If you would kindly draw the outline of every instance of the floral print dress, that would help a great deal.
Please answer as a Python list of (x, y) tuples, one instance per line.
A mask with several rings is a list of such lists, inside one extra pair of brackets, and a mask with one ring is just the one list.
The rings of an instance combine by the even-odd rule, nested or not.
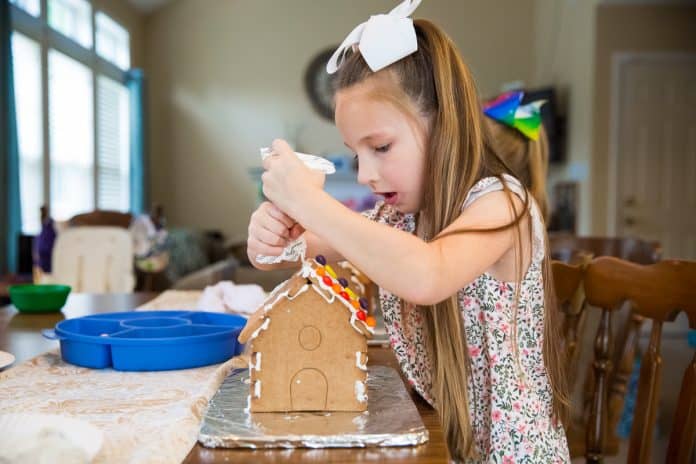
[[(533, 255), (530, 265), (522, 279), (517, 310), (517, 329), (514, 335), (514, 320), (515, 282), (503, 282), (485, 272), (457, 293), (471, 362), (471, 374), (468, 379), (468, 400), (477, 458), (468, 462), (515, 463), (545, 463), (570, 462), (566, 438), (562, 425), (552, 421), (552, 391), (543, 360), (544, 288), (541, 268), (545, 246), (542, 220), (537, 205), (531, 200), (529, 204), (533, 231)], [(390, 343), (407, 379), (420, 395), (432, 404), (430, 367), (424, 341), (423, 320), (420, 310), (409, 304), (402, 309), (399, 297), (380, 288), (380, 302)], [(380, 201), (373, 209), (364, 213), (368, 218), (410, 233), (415, 233), (415, 217), (398, 212)], [(504, 189), (501, 181), (493, 176), (481, 180), (469, 191), (462, 210), (485, 194)], [(526, 193), (518, 180), (510, 176), (504, 176), (509, 189), (521, 197)], [(512, 349), (516, 340), (517, 353)]]

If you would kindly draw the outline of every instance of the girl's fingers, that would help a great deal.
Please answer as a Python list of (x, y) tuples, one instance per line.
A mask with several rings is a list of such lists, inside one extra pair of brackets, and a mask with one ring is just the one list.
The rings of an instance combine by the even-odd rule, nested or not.
[(281, 255), (284, 249), (283, 247), (278, 247), (270, 246), (266, 244), (261, 242), (254, 237), (250, 237), (247, 245), (250, 253), (249, 254), (255, 257), (259, 255), (272, 256), (277, 256)]
[(287, 240), (283, 237), (269, 230), (262, 227), (255, 227), (252, 232), (251, 236), (257, 239), (261, 242), (269, 246), (281, 247), (285, 246)]
[(268, 201), (265, 209), (269, 216), (270, 216), (282, 223), (287, 229), (291, 228), (295, 223), (295, 221), (287, 215), (281, 211), (275, 206)]
[(305, 230), (298, 222), (291, 227), (289, 235), (291, 240), (294, 240), (300, 237), (305, 231)]

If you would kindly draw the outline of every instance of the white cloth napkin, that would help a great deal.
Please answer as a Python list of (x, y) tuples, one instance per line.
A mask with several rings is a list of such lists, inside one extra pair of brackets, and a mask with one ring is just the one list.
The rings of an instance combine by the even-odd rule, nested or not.
[(221, 281), (215, 285), (206, 287), (198, 301), (197, 309), (205, 311), (218, 312), (228, 312), (239, 314), (245, 317), (254, 313), (260, 304), (265, 300), (267, 295), (260, 285), (252, 284), (238, 285), (231, 281)]

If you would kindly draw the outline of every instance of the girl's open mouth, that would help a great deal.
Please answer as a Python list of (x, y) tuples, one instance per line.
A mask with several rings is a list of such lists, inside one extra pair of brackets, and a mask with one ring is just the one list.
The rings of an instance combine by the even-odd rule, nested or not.
[(395, 192), (387, 192), (383, 193), (379, 193), (384, 196), (385, 200), (385, 203), (391, 205), (395, 204), (398, 198), (398, 194)]

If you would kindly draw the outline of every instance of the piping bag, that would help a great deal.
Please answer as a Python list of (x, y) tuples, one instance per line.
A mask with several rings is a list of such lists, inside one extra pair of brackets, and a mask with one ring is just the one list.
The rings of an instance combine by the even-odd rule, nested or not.
[[(288, 244), (279, 256), (256, 255), (256, 261), (262, 264), (273, 264), (285, 261), (297, 261), (304, 258), (306, 250), (306, 241), (301, 237)], [(336, 172), (334, 164), (330, 161), (324, 158), (318, 156), (295, 152), (299, 159), (309, 168), (320, 171), (328, 175)], [(271, 148), (265, 147), (260, 149), (260, 153), (262, 160), (274, 154)]]

